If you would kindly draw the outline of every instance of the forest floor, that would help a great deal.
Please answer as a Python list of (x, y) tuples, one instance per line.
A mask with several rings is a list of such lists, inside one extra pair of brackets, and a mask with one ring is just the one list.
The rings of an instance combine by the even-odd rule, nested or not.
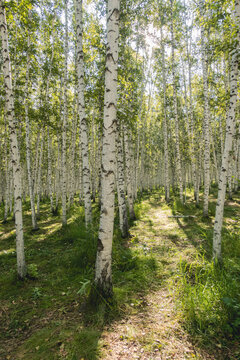
[(106, 359), (121, 360), (140, 359), (144, 360), (159, 359), (240, 359), (240, 347), (238, 333), (240, 321), (240, 308), (238, 304), (240, 265), (240, 229), (239, 225), (240, 207), (239, 195), (226, 203), (223, 237), (223, 253), (226, 259), (222, 269), (214, 269), (211, 260), (211, 242), (215, 201), (212, 194), (210, 204), (210, 215), (208, 219), (201, 218), (201, 208), (196, 208), (190, 195), (185, 207), (175, 200), (166, 205), (160, 192), (145, 195), (136, 205), (137, 220), (133, 223), (130, 230), (131, 236), (128, 241), (121, 241), (118, 231), (115, 230), (113, 256), (113, 275), (115, 303), (106, 305), (96, 311), (84, 307), (93, 275), (96, 248), (98, 208), (94, 208), (95, 224), (91, 231), (84, 229), (82, 209), (78, 206), (74, 206), (70, 213), (68, 226), (62, 230), (59, 217), (54, 217), (47, 213), (49, 208), (47, 204), (43, 204), (42, 211), (43, 215), (39, 221), (40, 231), (31, 233), (30, 224), (30, 213), (26, 213), (25, 226), (26, 255), (27, 263), (31, 264), (32, 278), (22, 282), (16, 280), (14, 241), (14, 225), (11, 220), (6, 224), (0, 224), (0, 265), (1, 269), (0, 288), (0, 360), (49, 360), (54, 359), (83, 360)]
[(112, 327), (107, 329), (103, 334), (106, 350), (103, 355), (103, 359), (117, 359), (121, 360), (136, 359), (148, 360), (153, 359), (213, 359), (214, 357), (199, 348), (192, 343), (191, 339), (181, 325), (181, 319), (178, 315), (175, 304), (175, 295), (172, 283), (177, 272), (179, 262), (183, 259), (189, 260), (195, 251), (195, 247), (189, 241), (186, 234), (181, 229), (181, 218), (177, 222), (175, 218), (169, 218), (172, 214), (172, 210), (154, 203), (152, 207), (147, 211), (143, 219), (138, 221), (131, 231), (132, 236), (137, 238), (139, 242), (136, 246), (140, 246), (153, 253), (157, 260), (157, 264), (162, 268), (162, 280), (159, 289), (155, 289), (144, 297), (144, 307), (132, 305), (135, 309), (132, 315), (127, 318), (115, 323)]

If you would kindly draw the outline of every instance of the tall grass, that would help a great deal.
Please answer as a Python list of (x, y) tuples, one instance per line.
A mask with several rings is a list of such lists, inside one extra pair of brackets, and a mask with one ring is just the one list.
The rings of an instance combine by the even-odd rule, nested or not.
[(240, 270), (240, 264), (239, 259), (226, 259), (221, 266), (217, 266), (212, 262), (208, 261), (202, 256), (197, 256), (195, 260), (191, 263), (182, 260), (179, 265), (177, 280), (177, 286), (184, 323), (190, 333), (204, 335), (205, 340), (209, 341), (209, 336), (215, 337), (226, 338), (237, 336), (240, 330), (240, 284), (239, 280)]

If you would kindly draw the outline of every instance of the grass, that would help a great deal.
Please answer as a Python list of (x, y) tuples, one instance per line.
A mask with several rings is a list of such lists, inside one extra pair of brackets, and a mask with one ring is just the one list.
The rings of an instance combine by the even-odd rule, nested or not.
[[(49, 211), (49, 204), (46, 202), (41, 205), (41, 216), (38, 222), (40, 231), (31, 232), (31, 219), (27, 204), (24, 205), (24, 223), (25, 251), (30, 277), (24, 281), (18, 281), (16, 274), (16, 262), (14, 224), (11, 219), (5, 224), (0, 225), (1, 240), (0, 245), (0, 265), (1, 269), (0, 288), (0, 296), (2, 307), (0, 314), (0, 358), (10, 354), (17, 358), (34, 359), (96, 359), (99, 352), (99, 340), (104, 324), (112, 320), (125, 315), (129, 308), (128, 304), (135, 301), (138, 293), (148, 291), (154, 281), (157, 266), (151, 255), (139, 250), (131, 249), (126, 240), (122, 240), (116, 224), (114, 234), (113, 267), (113, 274), (115, 301), (106, 320), (106, 312), (104, 308), (93, 311), (83, 308), (94, 273), (97, 240), (99, 210), (96, 204), (93, 210), (94, 219), (92, 228), (86, 229), (84, 223), (83, 208), (75, 204), (70, 210), (68, 222), (68, 226), (62, 229), (60, 217), (52, 216)], [(139, 202), (135, 208), (138, 219), (146, 208)]]
[[(69, 211), (68, 227), (62, 228), (60, 217), (50, 215), (48, 201), (41, 204), (41, 216), (38, 222), (40, 229), (36, 232), (31, 232), (31, 218), (28, 208), (29, 203), (24, 205), (24, 227), (26, 259), (31, 277), (22, 282), (17, 280), (14, 224), (10, 216), (6, 224), (0, 224), (0, 266), (1, 270), (0, 287), (1, 308), (0, 313), (0, 359), (9, 356), (18, 359), (65, 359), (69, 360), (82, 359), (91, 360), (100, 358), (102, 345), (101, 334), (106, 325), (132, 314), (137, 314), (140, 308), (144, 307), (144, 295), (148, 294), (160, 287), (166, 286), (171, 289), (181, 323), (195, 343), (208, 349), (209, 353), (214, 353), (217, 347), (232, 347), (235, 358), (240, 358), (237, 348), (240, 325), (240, 229), (237, 221), (240, 215), (239, 196), (226, 205), (223, 233), (223, 267), (215, 267), (212, 262), (212, 233), (216, 191), (213, 188), (210, 199), (210, 215), (208, 219), (202, 218), (201, 203), (199, 209), (195, 206), (191, 191), (187, 191), (187, 202), (184, 206), (174, 196), (169, 204), (164, 203), (162, 191), (144, 194), (136, 201), (135, 210), (137, 220), (131, 223), (131, 232), (133, 236), (127, 240), (121, 239), (117, 218), (115, 224), (113, 250), (113, 276), (115, 303), (107, 304), (108, 314), (106, 318), (106, 305), (96, 311), (86, 308), (85, 303), (93, 278), (97, 241), (99, 212), (98, 204), (94, 204), (93, 215), (94, 219), (92, 228), (85, 229), (83, 208), (76, 203)], [(169, 223), (162, 229), (157, 228), (151, 216), (151, 209), (160, 208), (169, 215), (195, 215), (195, 218), (175, 218), (176, 226), (172, 228)], [(157, 235), (166, 240), (156, 245), (154, 240)], [(4, 208), (0, 208), (1, 217)]]
[(240, 358), (240, 352), (236, 349), (239, 345), (240, 316), (240, 229), (238, 221), (240, 213), (239, 203), (239, 194), (235, 196), (236, 202), (226, 202), (225, 213), (222, 236), (223, 262), (221, 266), (215, 266), (212, 260), (212, 247), (213, 225), (215, 209), (215, 199), (216, 193), (213, 189), (209, 205), (209, 219), (204, 219), (201, 215), (201, 207), (196, 209), (192, 200), (184, 207), (176, 199), (171, 206), (173, 214), (179, 213), (195, 215), (195, 219), (177, 219), (179, 227), (184, 233), (188, 240), (195, 248), (195, 254), (191, 250), (191, 256), (186, 259), (182, 259), (178, 264), (177, 272), (173, 281), (174, 287), (177, 291), (178, 303), (179, 310), (181, 313), (183, 325), (196, 341), (209, 348), (216, 346), (216, 344), (221, 348), (234, 347), (234, 358)]
[[(240, 321), (240, 234), (239, 218), (240, 214), (239, 194), (235, 194), (233, 201), (226, 201), (222, 237), (222, 246), (223, 262), (221, 266), (215, 266), (212, 260), (212, 240), (217, 190), (212, 188), (209, 202), (209, 216), (206, 220), (202, 215), (202, 201), (199, 207), (195, 206), (191, 190), (187, 192), (187, 202), (184, 206), (178, 198), (173, 196), (169, 204), (164, 204), (160, 207), (174, 215), (194, 215), (194, 218), (174, 218), (178, 228), (153, 229), (153, 233), (157, 233), (171, 243), (166, 247), (160, 246), (157, 250), (161, 255), (160, 260), (170, 269), (165, 274), (166, 282), (171, 289), (182, 325), (190, 335), (194, 343), (216, 355), (217, 348), (221, 349), (222, 353), (218, 358), (240, 359), (239, 343)], [(151, 196), (149, 202), (152, 207), (161, 205), (156, 200), (156, 196)], [(176, 267), (171, 273), (170, 261), (171, 257), (175, 258)]]

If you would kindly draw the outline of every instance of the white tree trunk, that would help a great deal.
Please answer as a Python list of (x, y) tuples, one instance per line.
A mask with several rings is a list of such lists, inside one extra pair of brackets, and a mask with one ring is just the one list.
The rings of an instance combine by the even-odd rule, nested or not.
[[(79, 170), (78, 174), (79, 184), (78, 182), (79, 196), (79, 204), (82, 205), (83, 205), (83, 189), (82, 172), (82, 151), (81, 140), (79, 143), (79, 160), (78, 164), (79, 166), (78, 170)], [(80, 135), (79, 133), (79, 137), (80, 139)]]
[(77, 66), (78, 88), (78, 103), (79, 115), (81, 134), (82, 158), (82, 164), (83, 186), (84, 195), (85, 217), (85, 222), (87, 227), (92, 221), (91, 198), (91, 178), (89, 162), (88, 145), (88, 136), (87, 121), (85, 112), (84, 85), (84, 68), (82, 40), (83, 29), (82, 12), (82, 0), (76, 0), (76, 14), (77, 36)]
[(128, 223), (127, 210), (125, 192), (124, 170), (123, 146), (123, 140), (121, 134), (120, 127), (118, 124), (117, 135), (117, 168), (117, 172), (116, 177), (117, 181), (118, 203), (119, 213), (119, 217), (120, 229), (122, 237), (125, 238), (128, 236)]
[[(205, 32), (202, 24), (201, 29), (201, 45), (202, 65), (203, 77), (204, 99), (204, 126), (203, 124), (204, 134), (204, 186), (203, 209), (203, 215), (208, 217), (208, 211), (210, 180), (210, 146), (209, 123), (209, 111), (208, 88), (208, 71), (206, 50), (206, 45)], [(203, 16), (204, 8), (203, 8), (205, 0), (201, 0), (200, 8), (202, 17)]]
[[(180, 200), (183, 204), (183, 185), (182, 174), (181, 157), (180, 153), (179, 132), (179, 126), (178, 113), (177, 92), (176, 84), (175, 65), (176, 67), (175, 60), (175, 53), (174, 55), (175, 42), (173, 24), (173, 15), (172, 13), (171, 26), (171, 37), (172, 59), (172, 68), (173, 90), (173, 96), (174, 108), (175, 126), (175, 130), (176, 152), (176, 167), (177, 173), (178, 183), (180, 194)], [(171, 1), (171, 10), (173, 13), (172, 0)]]
[(111, 268), (112, 260), (112, 243), (113, 237), (114, 215), (115, 187), (115, 176), (114, 172), (115, 168), (115, 145), (117, 105), (117, 77), (118, 55), (119, 22), (120, 0), (108, 0), (107, 21), (107, 49), (106, 60), (105, 83), (104, 110), (104, 128), (103, 137), (102, 160), (102, 176), (101, 185), (102, 189), (100, 219), (97, 256), (96, 262), (95, 281), (96, 288), (106, 297), (112, 296), (112, 272)]
[(131, 220), (135, 220), (136, 218), (135, 212), (134, 209), (134, 198), (132, 178), (132, 167), (133, 169), (131, 158), (130, 143), (129, 139), (128, 130), (126, 126), (124, 124), (124, 135), (125, 155), (126, 174), (127, 192), (127, 199), (128, 203), (129, 215)]
[(76, 146), (77, 126), (77, 118), (78, 118), (76, 110), (77, 106), (76, 105), (76, 98), (77, 100), (76, 92), (76, 88), (75, 90), (74, 100), (73, 107), (74, 105), (73, 118), (73, 124), (71, 140), (71, 147), (70, 166), (70, 175), (71, 173), (70, 180), (70, 189), (69, 202), (69, 206), (72, 206), (74, 201), (75, 189), (75, 152)]
[(39, 157), (38, 170), (38, 174), (36, 187), (37, 195), (37, 215), (39, 218), (40, 212), (40, 200), (41, 188), (41, 184), (42, 166), (43, 149), (44, 147), (44, 131), (41, 130), (42, 137), (41, 140), (41, 144)]
[(55, 211), (54, 211), (57, 215), (58, 209), (58, 204), (60, 191), (58, 190), (61, 189), (61, 156), (60, 141), (60, 137), (58, 133), (57, 138), (57, 161), (56, 174), (55, 178), (56, 188), (56, 196), (55, 207)]
[(67, 87), (68, 75), (68, 0), (65, 0), (64, 4), (65, 12), (65, 37), (64, 60), (64, 98), (63, 115), (62, 138), (62, 224), (63, 226), (67, 224), (67, 164), (66, 160), (67, 154), (67, 143), (66, 145), (67, 137), (67, 124), (68, 120), (67, 99), (67, 93), (68, 85)]
[(169, 171), (169, 167), (168, 146), (168, 130), (167, 117), (167, 113), (166, 106), (167, 108), (166, 97), (166, 80), (165, 59), (165, 49), (163, 41), (163, 36), (162, 25), (161, 27), (161, 42), (162, 62), (162, 66), (163, 86), (163, 96), (164, 96), (163, 100), (164, 112), (163, 122), (164, 142), (164, 181), (165, 195), (165, 199), (168, 203), (170, 196), (170, 190)]
[(25, 111), (26, 133), (26, 153), (27, 169), (28, 183), (29, 193), (31, 208), (32, 223), (32, 227), (35, 231), (37, 228), (37, 223), (35, 211), (35, 203), (34, 199), (33, 180), (32, 175), (31, 158), (30, 131), (30, 127), (28, 111), (28, 104), (29, 98), (28, 100), (29, 74), (29, 65), (30, 60), (29, 57), (30, 39), (28, 34), (28, 41), (27, 60), (26, 77), (25, 98), (25, 105), (24, 103)]
[(11, 159), (13, 172), (14, 190), (15, 214), (16, 238), (17, 267), (18, 276), (22, 279), (26, 276), (26, 269), (24, 249), (23, 227), (22, 208), (22, 195), (21, 176), (20, 157), (18, 145), (17, 132), (17, 126), (14, 111), (14, 102), (12, 84), (11, 64), (10, 60), (8, 44), (8, 36), (5, 9), (2, 0), (0, 0), (0, 22), (2, 45), (3, 69), (5, 87), (6, 97), (6, 113), (8, 120), (9, 135), (11, 150)]
[[(235, 130), (235, 113), (237, 101), (237, 93), (238, 89), (237, 85), (238, 75), (238, 60), (239, 50), (237, 49), (233, 49), (231, 55), (230, 97), (229, 108), (226, 123), (226, 131), (224, 149), (221, 168), (219, 181), (218, 196), (215, 218), (214, 226), (213, 243), (213, 256), (214, 260), (221, 260), (221, 235), (223, 219), (224, 206), (226, 190), (229, 158), (230, 151), (232, 150), (232, 146), (233, 138)], [(239, 0), (235, 0), (235, 9), (238, 15), (238, 21), (240, 17), (240, 4)], [(240, 22), (237, 23), (239, 27)]]
[(6, 161), (5, 178), (5, 187), (6, 185), (5, 192), (5, 199), (4, 216), (4, 222), (8, 221), (7, 220), (9, 210), (10, 196), (10, 167), (9, 156), (6, 150)]
[(34, 174), (33, 177), (33, 196), (35, 200), (36, 189), (37, 179), (38, 170), (39, 154), (40, 135), (40, 131), (38, 131), (37, 137), (36, 150), (35, 155), (35, 159), (33, 169)]
[(51, 213), (54, 213), (53, 196), (52, 176), (52, 148), (50, 136), (49, 130), (49, 126), (47, 126), (47, 138), (48, 156), (48, 169), (47, 173), (48, 181), (48, 192), (50, 197), (50, 201)]

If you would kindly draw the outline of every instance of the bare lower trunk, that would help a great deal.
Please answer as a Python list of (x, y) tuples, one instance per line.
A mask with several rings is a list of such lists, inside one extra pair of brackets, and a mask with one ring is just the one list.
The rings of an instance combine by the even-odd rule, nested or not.
[(37, 215), (39, 218), (40, 212), (40, 202), (41, 184), (42, 166), (43, 149), (44, 145), (44, 131), (41, 131), (42, 135), (41, 141), (40, 152), (39, 159), (38, 170), (37, 185), (36, 183), (37, 193)]
[(53, 194), (52, 177), (52, 146), (49, 131), (49, 125), (47, 128), (47, 137), (48, 155), (48, 189), (50, 200), (51, 212), (53, 213), (54, 211), (53, 198)]
[(119, 12), (120, 4), (119, 0), (108, 0), (107, 21), (107, 52), (106, 61), (105, 84), (104, 111), (104, 130), (103, 137), (102, 160), (102, 178), (101, 185), (102, 189), (99, 233), (95, 277), (95, 285), (98, 290), (104, 297), (112, 297), (112, 271), (111, 267), (112, 261), (112, 243), (113, 237), (114, 215), (115, 187), (114, 175), (115, 165), (115, 146), (117, 98), (117, 77), (118, 55), (119, 20)]
[(161, 41), (162, 61), (162, 68), (163, 82), (164, 104), (163, 102), (164, 110), (163, 126), (164, 136), (164, 181), (165, 195), (165, 199), (168, 203), (170, 196), (170, 190), (169, 173), (169, 169), (168, 148), (168, 132), (167, 115), (166, 106), (167, 108), (166, 97), (166, 89), (165, 58), (165, 49), (163, 41), (163, 37), (162, 26), (161, 28)]
[(82, 155), (82, 173), (84, 197), (85, 215), (85, 222), (87, 226), (92, 222), (91, 196), (91, 178), (89, 162), (88, 145), (88, 136), (87, 121), (85, 112), (84, 85), (84, 69), (82, 39), (83, 30), (82, 13), (82, 0), (76, 0), (76, 12), (77, 34), (77, 64), (78, 86), (78, 104), (80, 125), (81, 133), (80, 132), (81, 137)]
[(68, 0), (65, 0), (65, 47), (64, 51), (65, 55), (64, 64), (64, 104), (63, 117), (62, 140), (62, 224), (63, 226), (67, 224), (67, 163), (66, 159), (67, 155), (67, 124), (68, 120), (67, 99), (67, 92), (68, 70)]
[(119, 219), (121, 234), (124, 239), (128, 236), (128, 225), (127, 210), (125, 192), (124, 170), (123, 146), (123, 140), (120, 132), (120, 128), (118, 124), (117, 139), (117, 172), (116, 176), (117, 180), (118, 204), (119, 212)]
[(22, 280), (26, 275), (26, 269), (24, 249), (23, 227), (22, 210), (22, 191), (21, 178), (20, 157), (18, 145), (17, 132), (17, 124), (15, 119), (14, 106), (14, 101), (12, 85), (11, 63), (10, 60), (8, 44), (8, 36), (5, 9), (2, 0), (0, 0), (0, 22), (2, 45), (3, 69), (6, 97), (6, 113), (8, 121), (10, 143), (11, 149), (11, 160), (13, 172), (14, 199), (15, 207), (14, 211), (15, 215), (16, 237), (17, 268), (18, 275)]
[[(172, 13), (171, 28), (171, 36), (172, 58), (172, 69), (173, 89), (173, 93), (174, 111), (175, 125), (175, 129), (176, 161), (176, 167), (178, 180), (178, 184), (180, 193), (180, 200), (183, 204), (183, 185), (182, 174), (181, 157), (180, 153), (179, 132), (179, 125), (178, 112), (177, 91), (176, 83), (175, 66), (176, 66), (175, 61), (175, 56), (174, 54), (175, 42), (173, 24), (173, 15)], [(172, 0), (171, 0), (171, 4), (172, 4)]]
[(129, 215), (131, 220), (135, 220), (136, 218), (135, 212), (134, 209), (134, 202), (132, 178), (132, 166), (131, 157), (130, 146), (128, 130), (126, 126), (124, 126), (124, 135), (125, 155), (126, 172), (127, 192), (127, 199), (128, 203)]
[[(226, 192), (227, 178), (229, 158), (230, 151), (232, 150), (232, 144), (235, 128), (235, 112), (237, 100), (237, 88), (238, 66), (238, 54), (236, 50), (232, 51), (231, 70), (230, 95), (230, 102), (226, 124), (226, 132), (224, 150), (222, 160), (219, 182), (218, 195), (216, 210), (214, 227), (213, 244), (213, 257), (216, 261), (221, 259), (221, 236), (223, 217), (225, 197)], [(237, 0), (238, 4), (239, 7), (239, 0)]]
[[(207, 59), (206, 50), (207, 52), (206, 45), (205, 32), (203, 26), (201, 28), (201, 41), (202, 63), (203, 78), (204, 96), (204, 126), (203, 124), (204, 132), (204, 186), (203, 209), (203, 215), (208, 217), (208, 204), (210, 181), (210, 148), (209, 125), (209, 111), (208, 88), (208, 72)], [(204, 10), (203, 8), (204, 0), (201, 0), (201, 14), (203, 15)]]
[(30, 130), (30, 126), (28, 112), (28, 95), (29, 73), (29, 55), (28, 53), (30, 45), (29, 35), (28, 37), (28, 41), (27, 60), (26, 79), (25, 100), (25, 110), (26, 132), (26, 153), (27, 167), (28, 183), (30, 202), (31, 206), (32, 224), (33, 229), (37, 229), (37, 224), (35, 210), (35, 203), (34, 199), (33, 182), (32, 176), (31, 161)]

